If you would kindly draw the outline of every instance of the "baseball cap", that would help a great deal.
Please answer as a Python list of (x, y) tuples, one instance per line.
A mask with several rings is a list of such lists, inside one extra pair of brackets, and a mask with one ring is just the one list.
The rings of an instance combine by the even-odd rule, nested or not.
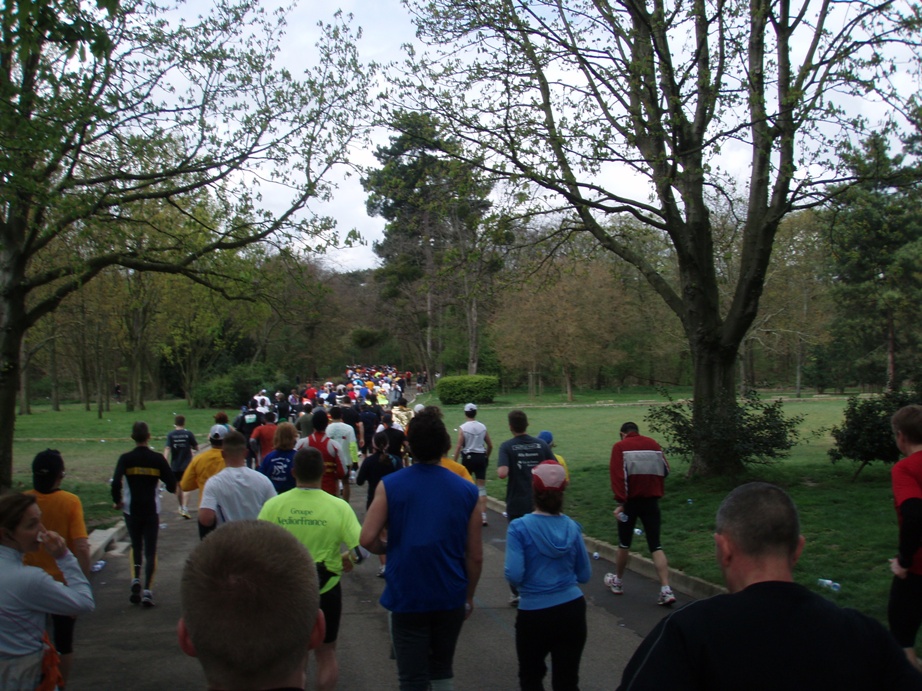
[(223, 440), (228, 431), (227, 427), (221, 424), (212, 426), (209, 432), (209, 440)]
[(414, 408), (414, 413), (419, 413), (425, 409), (425, 406), (422, 404), (417, 404)]
[(537, 438), (545, 442), (548, 446), (552, 446), (554, 442), (553, 441), (553, 436), (551, 432), (546, 430), (542, 430), (542, 431), (538, 433)]
[(533, 486), (536, 491), (563, 491), (567, 485), (566, 472), (564, 468), (555, 460), (544, 460), (532, 469), (532, 476)]
[(477, 411), (477, 407), (475, 403), (467, 403), (464, 407), (464, 412), (473, 412)]
[(32, 464), (33, 480), (33, 485), (36, 490), (42, 493), (47, 493), (51, 491), (54, 484), (60, 474), (64, 469), (64, 461), (59, 451), (50, 449), (47, 449), (38, 453), (35, 457)]

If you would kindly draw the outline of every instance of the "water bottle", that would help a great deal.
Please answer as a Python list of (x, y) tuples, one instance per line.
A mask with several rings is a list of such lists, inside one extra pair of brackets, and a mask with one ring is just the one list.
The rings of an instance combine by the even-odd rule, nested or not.
[(594, 560), (598, 560), (600, 559), (600, 555), (597, 551), (592, 554)]
[(91, 566), (91, 572), (98, 572), (104, 568), (106, 564), (106, 560), (99, 560)]
[(622, 511), (621, 513), (617, 514), (617, 517), (619, 521), (624, 523), (628, 522), (629, 518), (627, 514)]
[(635, 535), (639, 536), (643, 535), (643, 530), (639, 528), (635, 528), (634, 533)]
[(840, 584), (829, 579), (820, 578), (817, 582), (819, 586), (833, 591), (834, 592), (839, 592), (841, 588)]

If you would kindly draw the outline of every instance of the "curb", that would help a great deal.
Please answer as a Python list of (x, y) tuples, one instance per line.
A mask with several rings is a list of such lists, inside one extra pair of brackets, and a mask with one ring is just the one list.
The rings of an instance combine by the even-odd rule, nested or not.
[[(669, 568), (669, 580), (672, 588), (690, 597), (697, 599), (702, 599), (729, 592), (726, 588), (687, 574), (677, 569)], [(658, 580), (655, 567), (652, 560), (632, 551), (626, 567), (630, 570), (654, 581)], [(590, 554), (598, 553), (600, 557), (614, 563), (617, 553), (617, 547), (604, 541), (584, 535), (584, 541)], [(487, 502), (489, 508), (501, 514), (505, 512), (505, 503), (488, 495)]]
[(114, 527), (106, 529), (96, 529), (89, 535), (90, 559), (90, 563), (93, 564), (100, 561), (113, 542), (120, 541), (127, 533), (127, 529), (124, 520), (119, 520)]

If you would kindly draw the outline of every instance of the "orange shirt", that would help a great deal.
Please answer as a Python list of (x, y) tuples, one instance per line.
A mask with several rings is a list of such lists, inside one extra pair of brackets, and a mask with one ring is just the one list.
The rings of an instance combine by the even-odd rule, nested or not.
[[(46, 494), (32, 490), (26, 492), (35, 496), (41, 513), (41, 521), (45, 528), (61, 535), (65, 540), (71, 552), (76, 553), (74, 546), (75, 539), (88, 538), (81, 501), (77, 496), (69, 492), (59, 490)], [(37, 552), (29, 553), (24, 556), (24, 564), (40, 567), (56, 580), (63, 583), (65, 580), (54, 559), (44, 549)]]

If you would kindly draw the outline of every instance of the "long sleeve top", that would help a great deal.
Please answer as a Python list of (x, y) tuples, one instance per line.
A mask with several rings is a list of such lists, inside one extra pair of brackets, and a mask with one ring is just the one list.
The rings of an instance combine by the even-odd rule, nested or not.
[(90, 584), (72, 553), (68, 552), (56, 561), (68, 585), (56, 581), (42, 569), (22, 564), (23, 554), (17, 550), (0, 545), (0, 656), (17, 656), (30, 654), (41, 650), (46, 613), (71, 616), (94, 611), (95, 604)]

